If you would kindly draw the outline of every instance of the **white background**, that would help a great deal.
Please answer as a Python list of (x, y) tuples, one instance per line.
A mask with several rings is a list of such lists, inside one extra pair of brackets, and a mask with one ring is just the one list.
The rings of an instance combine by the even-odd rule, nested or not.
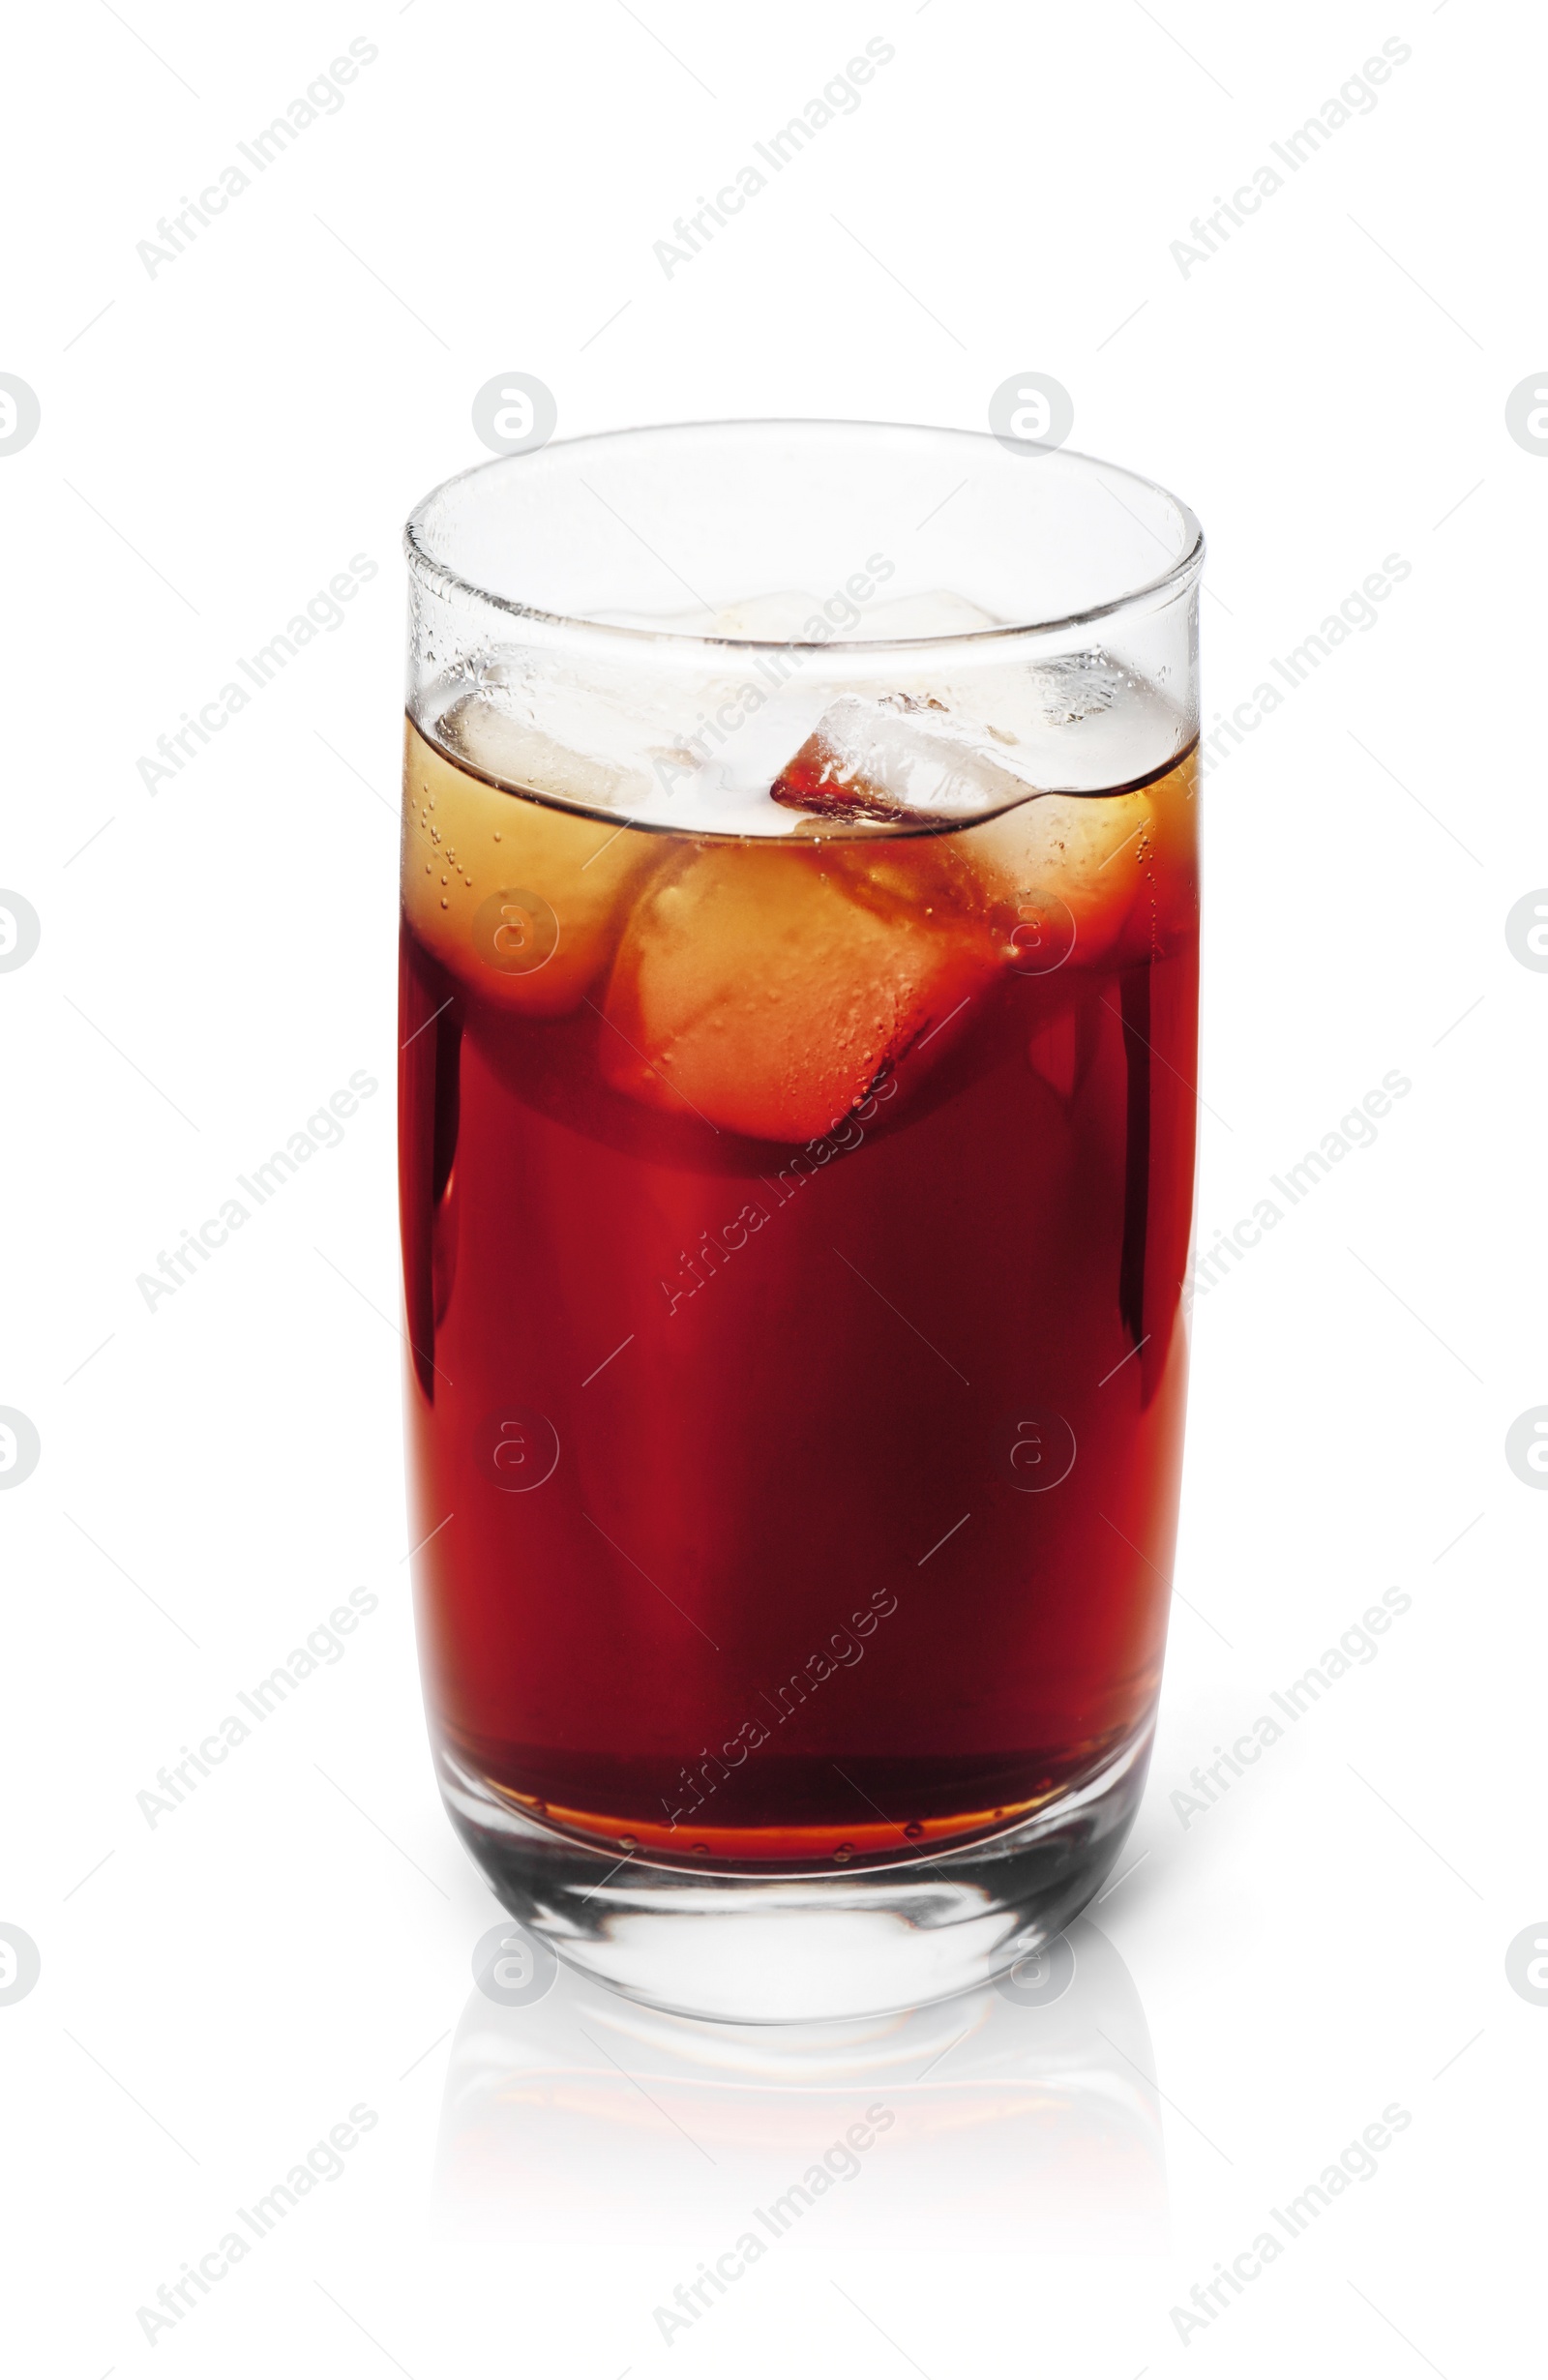
[[(1518, 2368), (1533, 2335), (1547, 2011), (1506, 1981), (1506, 1946), (1548, 1916), (1539, 1830), (1543, 1504), (1505, 1465), (1506, 1427), (1548, 1396), (1537, 1206), (1545, 979), (1506, 949), (1505, 913), (1547, 878), (1539, 723), (1545, 459), (1506, 434), (1506, 396), (1548, 363), (1540, 261), (1541, 21), (1470, 0), (1245, 10), (1217, 1), (790, 6), (360, 0), (257, 11), (66, 0), (13, 26), (5, 186), (9, 290), (0, 364), (38, 392), (41, 431), (0, 462), (7, 692), (1, 878), (42, 916), (37, 957), (0, 978), (9, 1205), (0, 1395), (42, 1433), (37, 1472), (4, 1498), (1, 1917), (40, 1946), (42, 1979), (0, 2013), (8, 2362), (20, 2374), (388, 2374), (827, 2371), (952, 2380), (989, 2368), (1120, 2380), (1188, 2362), (1220, 2373), (1491, 2376)], [(930, 2011), (870, 2044), (900, 2120), (847, 2185), (670, 2348), (651, 2316), (880, 2091), (859, 2067), (775, 2088), (565, 1982), (530, 2012), (469, 2006), (471, 1947), (498, 1915), (439, 1813), (423, 1737), (405, 1585), (391, 1103), (402, 515), (434, 481), (474, 461), (473, 392), (512, 369), (545, 380), (566, 434), (639, 421), (788, 412), (983, 425), (990, 393), (1013, 372), (1052, 372), (1074, 396), (1075, 445), (1149, 472), (1192, 502), (1210, 534), (1206, 714), (1234, 706), (1393, 551), (1412, 576), (1208, 781), (1202, 1243), (1396, 1068), (1413, 1092), (1199, 1307), (1177, 1608), (1149, 1798), (1060, 2005)], [(148, 1313), (134, 1279), (360, 1067), (382, 1093), (174, 1299)], [(355, 1585), (380, 1601), (331, 1666), (154, 1830), (134, 1799)], [(666, 278), (651, 247), (878, 33), (897, 50), (863, 98), (692, 264)], [(135, 765), (358, 552), (378, 567), (344, 617), (154, 797)], [(154, 277), (135, 248), (359, 35), (380, 51), (328, 116)], [(359, 2101), (378, 2120), (325, 2184), (152, 2347), (134, 2316)], [(1393, 1585), (1413, 1608), (1227, 1796), (1184, 1826), (1171, 1797)], [(1183, 275), (1170, 248), (1394, 34), (1413, 57), (1215, 255)], [(1413, 2121), (1287, 2252), (1185, 2343), (1170, 2315), (1394, 2101)]]

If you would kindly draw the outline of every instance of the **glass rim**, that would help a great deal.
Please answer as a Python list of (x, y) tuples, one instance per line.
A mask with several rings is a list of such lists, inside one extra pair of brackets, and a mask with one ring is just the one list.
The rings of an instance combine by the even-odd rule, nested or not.
[(551, 611), (494, 592), (465, 578), (430, 549), (424, 535), (431, 507), (449, 491), (482, 474), (567, 449), (676, 433), (722, 431), (873, 431), (1002, 445), (997, 434), (940, 424), (901, 423), (833, 417), (754, 416), (634, 425), (549, 440), (529, 453), (492, 456), (440, 481), (414, 505), (403, 526), (402, 547), (410, 569), (448, 591), (476, 600), (511, 616), (589, 640), (618, 639), (633, 646), (761, 652), (799, 651), (881, 655), (965, 645), (981, 648), (1014, 638), (1050, 636), (1108, 618), (1140, 604), (1168, 599), (1200, 578), (1206, 553), (1205, 532), (1192, 508), (1160, 483), (1129, 467), (1064, 446), (1040, 446), (1040, 455), (1062, 455), (1094, 476), (1109, 471), (1165, 500), (1178, 516), (1183, 550), (1156, 576), (1097, 604), (1045, 617), (906, 638), (835, 637), (827, 640), (713, 635), (678, 629), (643, 627)]

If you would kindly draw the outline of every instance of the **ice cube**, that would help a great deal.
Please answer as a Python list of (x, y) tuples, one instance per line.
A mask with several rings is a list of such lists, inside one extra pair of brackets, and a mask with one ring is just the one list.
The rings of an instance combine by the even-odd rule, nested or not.
[(1038, 947), (1057, 948), (1054, 920), (1062, 913), (1072, 944), (1059, 963), (1133, 965), (1185, 942), (1198, 933), (1197, 759), (1192, 755), (1143, 788), (1098, 795), (1052, 794), (937, 841), (937, 848), (955, 843), (961, 862), (973, 870), (992, 930), (1005, 930), (1007, 962), (1017, 972), (1044, 972)]
[(686, 757), (674, 690), (658, 682), (648, 669), (597, 665), (585, 675), (548, 655), (514, 649), (486, 662), (473, 692), (449, 707), (438, 722), (437, 740), (499, 781), (564, 800), (633, 816), (659, 797), (658, 756)]
[[(774, 642), (824, 643), (836, 637), (865, 640), (911, 640), (967, 634), (1000, 624), (968, 598), (946, 590), (931, 590), (876, 601), (857, 601), (845, 590), (835, 589), (827, 599), (806, 590), (783, 589), (750, 595), (717, 608), (705, 606), (667, 613), (607, 609), (588, 615), (602, 623), (694, 636)], [(858, 610), (858, 621), (845, 615)], [(829, 612), (829, 602), (841, 608)]]
[[(1147, 921), (1155, 837), (1154, 810), (1145, 791), (1093, 797), (1050, 794), (973, 827), (961, 838), (961, 856), (971, 865), (986, 900), (991, 920), (1003, 929), (1002, 947), (1006, 966), (1019, 974), (1048, 974), (1069, 963), (1088, 966), (1112, 955), (1143, 893)], [(1147, 939), (1134, 955), (1147, 955)]]
[(864, 607), (864, 636), (869, 640), (906, 640), (961, 635), (995, 627), (1000, 623), (964, 596), (945, 590), (932, 590), (909, 595), (902, 595)]
[(957, 920), (882, 882), (863, 886), (852, 873), (867, 853), (846, 847), (843, 866), (823, 848), (729, 843), (702, 847), (682, 871), (659, 878), (636, 904), (610, 979), (600, 1049), (603, 1071), (614, 1087), (648, 1105), (728, 1131), (786, 1144), (812, 1143), (834, 1131), (878, 1083), (890, 1077), (906, 1095), (966, 1030), (1000, 967), (989, 937), (972, 918)]
[(935, 698), (894, 694), (878, 698), (843, 696), (822, 714), (814, 732), (785, 765), (769, 788), (776, 803), (810, 813), (892, 822), (937, 823), (987, 816), (1027, 798), (1034, 787), (1003, 765), (981, 729), (948, 710)]
[(976, 722), (981, 738), (1000, 765), (1046, 791), (1098, 791), (1140, 779), (1178, 757), (1190, 743), (1194, 727), (1170, 703), (1164, 689), (1150, 683), (1119, 659), (1096, 647), (1031, 661), (1019, 648), (1018, 640), (987, 640), (978, 650), (967, 645), (936, 655), (920, 652), (916, 670), (900, 669), (892, 678), (893, 690), (919, 699), (933, 698), (960, 719)]
[(796, 590), (784, 590), (743, 599), (716, 612), (701, 633), (713, 637), (779, 642), (803, 640), (803, 633), (814, 618), (821, 616), (822, 607), (820, 598)]
[(1092, 648), (1033, 666), (1027, 672), (1027, 690), (1040, 717), (1054, 727), (1075, 726), (1111, 711), (1134, 682), (1131, 675), (1101, 651)]
[(541, 729), (489, 704), (467, 704), (443, 725), (447, 742), (478, 768), (505, 784), (594, 809), (616, 810), (626, 815), (649, 802), (651, 784), (643, 772), (620, 761), (577, 751)]
[(800, 640), (806, 628), (822, 610), (822, 598), (794, 588), (748, 596), (720, 607), (704, 605), (666, 611), (604, 608), (583, 615), (601, 624), (641, 629), (654, 633), (777, 642)]
[(402, 886), (407, 923), (433, 955), (496, 1007), (551, 1018), (574, 1010), (609, 965), (633, 882), (661, 857), (661, 838), (505, 791), (457, 766), (409, 727), (405, 756)]

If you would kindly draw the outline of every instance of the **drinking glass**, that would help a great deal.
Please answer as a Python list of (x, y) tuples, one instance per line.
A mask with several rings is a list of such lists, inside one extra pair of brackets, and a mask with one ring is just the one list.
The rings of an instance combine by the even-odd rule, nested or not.
[(1065, 451), (954, 431), (822, 422), (739, 422), (606, 433), (489, 461), (437, 489), (412, 514), (401, 973), (401, 1183), (415, 1597), (434, 1759), (450, 1818), (508, 1911), (574, 1966), (655, 2006), (739, 2021), (856, 2016), (947, 1996), (1016, 1968), (1060, 1932), (1110, 1872), (1142, 1791), (1160, 1680), (1179, 1486), (1195, 1145), (1198, 522), (1182, 503), (1134, 473)]

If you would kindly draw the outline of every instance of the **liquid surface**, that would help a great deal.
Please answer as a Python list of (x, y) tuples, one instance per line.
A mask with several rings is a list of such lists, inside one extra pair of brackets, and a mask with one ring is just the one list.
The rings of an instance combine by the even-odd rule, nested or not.
[(1175, 1531), (1186, 1362), (1181, 1308), (1194, 1176), (1197, 905), (1192, 755), (1136, 791), (1027, 798), (970, 822), (899, 832), (785, 813), (779, 837), (691, 834), (589, 816), (495, 785), (408, 729), (402, 961), (401, 1155), (417, 1592), (432, 1714), (450, 1751), (497, 1790), (566, 1829), (686, 1864), (842, 1865), (1004, 1826), (1094, 1769), (1143, 1725), (1158, 1689)]

